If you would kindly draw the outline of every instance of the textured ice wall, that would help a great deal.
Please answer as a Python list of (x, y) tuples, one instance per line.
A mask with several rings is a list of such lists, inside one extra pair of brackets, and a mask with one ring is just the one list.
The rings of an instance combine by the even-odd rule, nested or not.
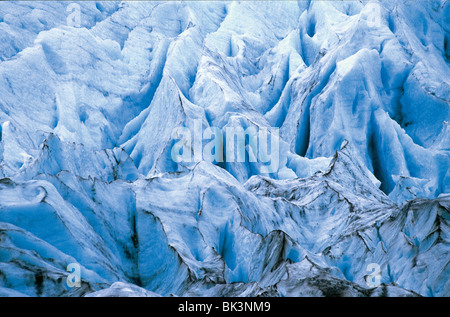
[[(356, 296), (405, 295), (448, 295), (450, 172), (449, 4), (445, 1), (296, 1), (78, 2), (0, 2), (0, 294), (51, 295), (80, 295), (108, 287), (118, 280), (148, 289), (131, 288), (133, 294), (222, 295)], [(183, 127), (193, 130), (199, 121), (202, 129), (214, 127), (226, 134), (227, 128), (279, 128), (280, 142), (279, 169), (264, 175), (261, 162), (175, 163), (171, 156), (174, 128)], [(69, 288), (66, 282), (68, 263), (81, 264), (82, 287)], [(368, 264), (379, 264), (383, 286), (374, 288), (367, 285)], [(118, 284), (100, 294), (126, 294), (127, 284)]]

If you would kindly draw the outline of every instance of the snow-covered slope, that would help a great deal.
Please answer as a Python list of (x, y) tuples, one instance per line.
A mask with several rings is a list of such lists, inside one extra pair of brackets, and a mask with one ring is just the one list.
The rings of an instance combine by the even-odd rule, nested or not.
[[(224, 1), (134, 1), (128, 2), (0, 1), (0, 296), (170, 296), (450, 296), (449, 269), (450, 171), (450, 5), (448, 1)], [(272, 129), (271, 136), (279, 135), (276, 169), (268, 170), (264, 161), (252, 161), (251, 137), (246, 147), (248, 161), (233, 162), (224, 148), (224, 162), (201, 159), (182, 163), (173, 159), (174, 130), (212, 130), (228, 137), (230, 129)], [(66, 268), (71, 264), (80, 265), (80, 287), (66, 283), (73, 275)], [(373, 266), (379, 268), (381, 286), (374, 282)], [(79, 25), (74, 25), (73, 14), (79, 13)]]

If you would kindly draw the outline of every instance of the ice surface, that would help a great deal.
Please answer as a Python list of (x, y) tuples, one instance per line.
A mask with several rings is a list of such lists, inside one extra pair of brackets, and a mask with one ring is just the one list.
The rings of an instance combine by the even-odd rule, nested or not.
[[(74, 3), (80, 10), (80, 25), (69, 24), (70, 1), (0, 1), (0, 296), (302, 296), (449, 296), (450, 127), (449, 2), (435, 1), (334, 2), (330, 1), (167, 1), (82, 1)], [(279, 128), (279, 152), (277, 168), (268, 172), (263, 162), (210, 162), (203, 158), (189, 162), (173, 161), (174, 128), (203, 129), (214, 128), (225, 136), (230, 128), (257, 129)], [(81, 266), (81, 287), (69, 287), (69, 263)], [(381, 286), (370, 285), (370, 264), (379, 265)], [(247, 143), (248, 158), (256, 153)]]

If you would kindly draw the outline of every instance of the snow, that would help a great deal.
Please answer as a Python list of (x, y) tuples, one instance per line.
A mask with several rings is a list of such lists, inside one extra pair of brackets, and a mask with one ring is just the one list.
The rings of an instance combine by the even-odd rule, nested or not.
[[(80, 26), (68, 24), (70, 2), (0, 1), (0, 296), (449, 296), (450, 127), (450, 91), (448, 2), (435, 0), (424, 2), (241, 1), (134, 1), (76, 2), (74, 8), (80, 8)], [(269, 130), (271, 155), (261, 155), (261, 140), (251, 136), (245, 144), (248, 160), (238, 161), (239, 148), (226, 148), (237, 129)], [(211, 131), (223, 137), (214, 149), (222, 147), (225, 161), (207, 159), (202, 150), (212, 137), (196, 140), (197, 132)], [(68, 264), (81, 265), (81, 288), (67, 286)], [(382, 285), (374, 287), (366, 283), (373, 263), (380, 266)], [(191, 147), (178, 140), (182, 131), (191, 133)], [(192, 159), (174, 161), (174, 148)]]
[(120, 282), (116, 282), (107, 289), (104, 289), (100, 291), (94, 292), (86, 295), (86, 297), (161, 297), (161, 296), (153, 292), (144, 289), (132, 284)]

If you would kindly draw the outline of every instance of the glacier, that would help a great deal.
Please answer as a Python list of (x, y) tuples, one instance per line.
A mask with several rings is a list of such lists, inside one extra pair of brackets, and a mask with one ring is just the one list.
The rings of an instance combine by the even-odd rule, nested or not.
[[(443, 0), (417, 1), (249, 1), (0, 1), (0, 296), (86, 296), (90, 297), (227, 296), (355, 296), (359, 297), (400, 296), (450, 296), (450, 2)], [(279, 138), (278, 168), (267, 173), (261, 161), (173, 161), (174, 129), (193, 131), (199, 127), (227, 134), (230, 128), (277, 129)], [(79, 284), (73, 287), (74, 272), (67, 269), (72, 263), (79, 267)], [(250, 138), (246, 144), (247, 157), (253, 156)]]

